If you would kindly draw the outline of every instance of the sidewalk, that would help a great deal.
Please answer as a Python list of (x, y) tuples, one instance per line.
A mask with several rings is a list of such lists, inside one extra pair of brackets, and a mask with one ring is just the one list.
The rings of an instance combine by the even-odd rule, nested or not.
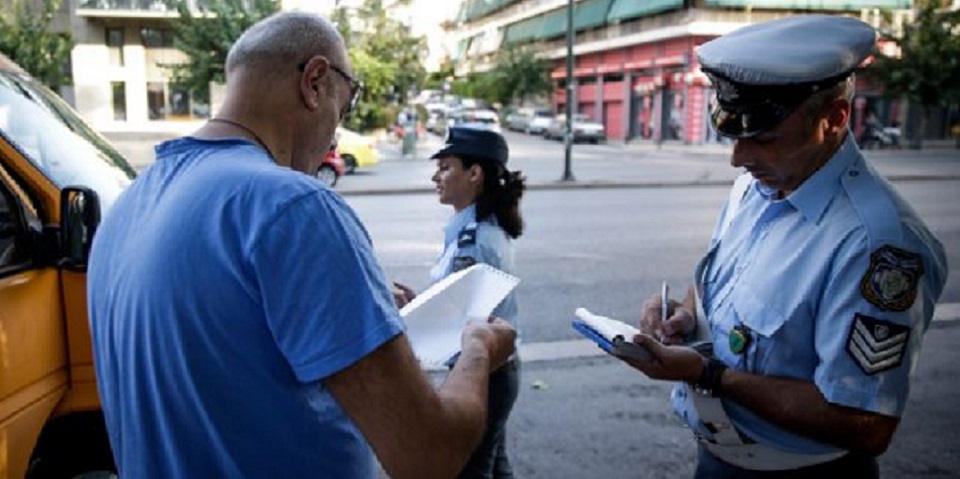
[[(730, 184), (741, 171), (729, 166), (730, 146), (717, 144), (705, 145), (688, 145), (670, 142), (660, 144), (611, 142), (599, 145), (575, 145), (572, 151), (571, 168), (575, 181), (561, 181), (565, 167), (564, 144), (507, 131), (506, 136), (511, 149), (510, 169), (523, 171), (529, 189), (673, 187), (723, 185)], [(415, 154), (405, 157), (401, 153), (401, 143), (395, 140), (382, 140), (377, 145), (381, 155), (380, 163), (341, 178), (335, 189), (345, 195), (426, 193), (435, 191), (431, 179), (436, 165), (428, 157), (442, 145), (442, 138), (426, 133), (417, 143)], [(864, 152), (872, 164), (889, 179), (895, 181), (960, 180), (960, 151), (953, 149), (931, 149), (927, 150), (875, 150)], [(183, 133), (173, 132), (107, 132), (106, 136), (137, 170), (142, 170), (154, 161), (154, 145)]]

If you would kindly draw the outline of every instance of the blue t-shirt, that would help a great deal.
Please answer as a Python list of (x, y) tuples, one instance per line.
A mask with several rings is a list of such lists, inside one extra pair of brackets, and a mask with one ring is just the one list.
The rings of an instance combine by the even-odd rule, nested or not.
[(367, 442), (320, 381), (366, 356), (402, 331), (400, 318), (366, 232), (351, 209), (335, 193), (308, 176), (276, 165), (260, 147), (240, 139), (204, 140), (187, 137), (157, 146), (157, 161), (122, 194), (97, 231), (91, 255), (88, 284), (89, 309), (99, 389), (114, 454), (122, 477), (376, 477), (376, 463)]
[[(910, 374), (917, 363), (923, 337), (948, 276), (944, 248), (902, 198), (865, 162), (850, 135), (832, 159), (785, 199), (746, 175), (737, 182), (749, 181), (742, 196), (732, 195), (720, 216), (701, 279), (703, 305), (714, 342), (714, 354), (731, 368), (767, 376), (792, 378), (814, 383), (829, 403), (895, 417), (902, 415), (908, 394)], [(765, 420), (736, 402), (723, 398), (723, 407), (738, 429), (755, 441), (793, 452), (815, 455), (839, 451), (837, 447), (792, 433)], [(735, 329), (751, 338), (741, 352), (731, 347), (730, 335)], [(698, 431), (700, 424), (689, 424)]]

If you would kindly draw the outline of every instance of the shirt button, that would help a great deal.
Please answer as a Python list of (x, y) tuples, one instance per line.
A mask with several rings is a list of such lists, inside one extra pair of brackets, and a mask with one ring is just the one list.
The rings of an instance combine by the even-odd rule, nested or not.
[(859, 175), (859, 171), (855, 170), (853, 170), (848, 173), (850, 177), (856, 177)]

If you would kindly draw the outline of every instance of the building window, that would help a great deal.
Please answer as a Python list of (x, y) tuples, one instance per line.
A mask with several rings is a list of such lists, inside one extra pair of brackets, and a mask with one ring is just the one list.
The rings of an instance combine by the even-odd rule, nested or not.
[(113, 111), (114, 115), (114, 120), (121, 121), (125, 121), (127, 117), (126, 112), (126, 91), (124, 82), (111, 82), (112, 98)]
[(148, 115), (150, 120), (160, 120), (166, 118), (167, 112), (165, 89), (165, 83), (161, 82), (147, 82), (147, 93)]
[(122, 28), (106, 28), (106, 43), (109, 53), (110, 65), (115, 66), (123, 66), (124, 64), (123, 50), (124, 44), (124, 32)]
[(141, 42), (145, 48), (174, 48), (174, 31), (170, 29), (143, 28), (140, 30)]
[(209, 117), (209, 105), (198, 100), (189, 93), (185, 88), (174, 86), (166, 82), (147, 82), (147, 94), (148, 114), (150, 120), (168, 120), (201, 119)]

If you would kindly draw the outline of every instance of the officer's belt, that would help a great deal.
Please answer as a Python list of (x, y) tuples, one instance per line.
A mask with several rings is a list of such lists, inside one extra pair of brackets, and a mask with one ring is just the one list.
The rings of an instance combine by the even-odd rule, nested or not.
[[(683, 390), (683, 400), (696, 410), (700, 420), (709, 431), (713, 432), (711, 439), (695, 433), (696, 440), (707, 449), (711, 454), (728, 463), (747, 470), (770, 471), (796, 469), (832, 461), (845, 455), (847, 451), (825, 454), (810, 455), (788, 452), (753, 441), (741, 435), (724, 410), (720, 399), (698, 392), (687, 383), (680, 383)], [(698, 339), (706, 339), (710, 337), (710, 327), (707, 323), (701, 300), (701, 286), (700, 279), (706, 262), (702, 261), (697, 268), (696, 278), (697, 332)]]

